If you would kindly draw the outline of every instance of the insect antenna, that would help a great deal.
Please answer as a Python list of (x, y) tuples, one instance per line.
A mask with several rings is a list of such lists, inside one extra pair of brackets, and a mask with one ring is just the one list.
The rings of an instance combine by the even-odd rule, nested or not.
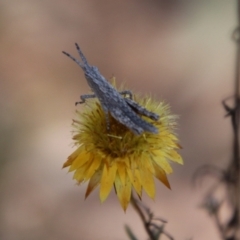
[(79, 60), (78, 60), (68, 53), (64, 51), (62, 51), (62, 53), (69, 57), (71, 59), (75, 62), (83, 69), (85, 69), (84, 63), (83, 65)]
[(82, 52), (78, 44), (76, 43), (75, 43), (77, 50), (85, 66), (86, 64), (88, 67), (88, 63), (86, 58)]

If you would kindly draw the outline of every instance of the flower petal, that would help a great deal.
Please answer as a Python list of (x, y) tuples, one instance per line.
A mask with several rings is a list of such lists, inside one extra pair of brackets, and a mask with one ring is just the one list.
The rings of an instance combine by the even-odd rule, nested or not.
[(153, 177), (151, 173), (150, 172), (143, 169), (140, 170), (140, 175), (142, 183), (143, 189), (145, 190), (149, 197), (151, 197), (153, 199), (155, 196), (155, 185)]
[(101, 163), (101, 159), (97, 158), (99, 157), (94, 157), (96, 158), (93, 158), (92, 164), (90, 165), (85, 174), (85, 178), (88, 179), (90, 179), (93, 175), (95, 172), (99, 167)]
[(170, 185), (168, 181), (167, 176), (164, 170), (159, 166), (155, 163), (153, 165), (155, 170), (155, 174), (154, 174), (156, 178), (160, 180), (164, 185), (170, 189), (171, 189)]
[(89, 152), (82, 151), (75, 159), (69, 169), (69, 172), (73, 171), (81, 167), (82, 166), (91, 159), (91, 154), (87, 153)]
[(63, 164), (63, 168), (70, 166), (76, 158), (77, 158), (81, 151), (81, 148), (80, 147), (78, 148), (68, 157), (67, 161)]
[(130, 201), (131, 195), (131, 183), (129, 178), (128, 177), (127, 175), (126, 180), (126, 181), (124, 185), (122, 183), (118, 174), (116, 174), (115, 181), (114, 183), (118, 198), (122, 207), (125, 212)]
[(117, 169), (120, 179), (123, 185), (124, 183), (125, 185), (126, 171), (126, 167), (125, 162), (124, 164), (121, 160), (121, 162), (117, 162)]
[(73, 180), (74, 179), (78, 181), (78, 183), (80, 183), (86, 180), (86, 173), (87, 169), (91, 166), (93, 159), (91, 159), (91, 160), (87, 162), (82, 166), (75, 171), (73, 176)]
[(155, 164), (156, 162), (158, 166), (159, 165), (167, 174), (172, 173), (172, 168), (169, 163), (165, 158), (166, 157), (161, 157), (158, 156), (154, 157)]
[(183, 164), (183, 160), (182, 157), (175, 151), (174, 150), (170, 151), (167, 155), (167, 157), (171, 160), (180, 164)]
[(149, 172), (154, 173), (154, 168), (152, 164), (153, 161), (152, 160), (149, 156), (150, 154), (148, 156), (145, 154), (144, 153), (141, 163), (142, 161), (142, 167), (143, 169), (147, 169)]
[(90, 194), (98, 185), (99, 183), (100, 185), (100, 182), (102, 174), (102, 170), (100, 167), (94, 174), (91, 178), (89, 182), (88, 187), (86, 191), (85, 198), (86, 199)]
[(131, 182), (131, 183), (136, 191), (139, 197), (141, 198), (142, 192), (142, 185), (141, 183), (139, 170), (137, 169), (132, 170), (128, 168), (127, 170), (128, 176)]
[(101, 180), (100, 189), (100, 198), (101, 202), (104, 202), (108, 196), (113, 186), (114, 180), (116, 175), (117, 167), (115, 163), (113, 163), (112, 166), (108, 167), (105, 164), (104, 166)]

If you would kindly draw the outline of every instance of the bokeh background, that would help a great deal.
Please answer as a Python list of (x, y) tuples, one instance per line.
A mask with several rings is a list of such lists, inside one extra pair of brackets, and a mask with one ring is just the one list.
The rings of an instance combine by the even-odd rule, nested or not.
[(74, 104), (81, 94), (87, 93), (89, 89), (81, 69), (60, 52), (64, 50), (78, 56), (73, 43), (78, 42), (91, 64), (98, 66), (102, 74), (108, 78), (115, 74), (119, 83), (125, 83), (129, 88), (141, 93), (151, 93), (159, 100), (163, 99), (170, 103), (174, 113), (180, 115), (178, 132), (183, 149), (181, 153), (185, 162), (184, 166), (173, 165), (174, 173), (168, 176), (173, 190), (168, 190), (160, 183), (156, 181), (157, 193), (154, 201), (150, 200), (144, 195), (143, 200), (157, 215), (169, 221), (166, 228), (176, 239), (218, 239), (218, 234), (213, 223), (204, 211), (199, 208), (204, 190), (191, 188), (191, 179), (194, 172), (201, 164), (212, 163), (224, 167), (231, 158), (231, 128), (229, 119), (224, 118), (224, 111), (221, 105), (223, 99), (233, 94), (233, 85), (235, 61), (235, 45), (232, 39), (232, 33), (236, 26), (236, 1), (216, 0), (114, 0), (70, 0), (0, 0), (0, 176), (0, 239), (7, 240), (69, 239), (74, 240), (93, 240), (127, 239), (123, 225), (128, 224), (140, 239), (147, 239), (142, 223), (130, 205), (124, 214), (113, 191), (105, 203), (100, 204), (97, 190), (84, 202), (85, 185), (77, 186), (66, 169), (62, 170), (62, 164), (73, 150), (71, 136), (71, 122), (75, 115), (76, 108)]

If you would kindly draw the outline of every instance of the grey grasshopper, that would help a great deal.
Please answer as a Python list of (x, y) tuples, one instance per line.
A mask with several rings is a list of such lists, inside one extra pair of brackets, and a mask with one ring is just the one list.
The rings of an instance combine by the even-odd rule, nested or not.
[[(83, 62), (81, 62), (69, 54), (64, 51), (62, 52), (66, 55), (79, 65), (83, 69), (87, 82), (94, 94), (80, 95), (81, 102), (76, 102), (76, 105), (80, 103), (84, 103), (88, 98), (93, 98), (97, 97), (99, 100), (106, 117), (107, 127), (108, 131), (110, 129), (109, 114), (119, 122), (124, 125), (131, 130), (134, 134), (139, 135), (143, 133), (144, 131), (156, 134), (158, 133), (158, 129), (154, 126), (140, 117), (139, 114), (147, 117), (155, 121), (159, 120), (159, 115), (149, 111), (135, 102), (132, 98), (132, 93), (129, 91), (125, 91), (119, 92), (102, 76), (97, 67), (89, 65), (86, 59), (77, 43), (76, 42), (76, 47), (79, 54)], [(128, 94), (130, 98), (122, 97)]]

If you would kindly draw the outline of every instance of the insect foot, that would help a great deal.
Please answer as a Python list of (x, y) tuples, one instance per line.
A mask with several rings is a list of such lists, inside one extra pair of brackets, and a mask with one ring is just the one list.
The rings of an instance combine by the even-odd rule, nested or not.
[[(156, 121), (159, 119), (159, 115), (156, 114), (149, 111), (131, 99), (129, 98), (125, 98), (102, 76), (97, 67), (89, 65), (86, 58), (82, 52), (77, 42), (76, 45), (77, 50), (82, 62), (78, 60), (68, 53), (62, 52), (69, 57), (81, 67), (83, 71), (88, 84), (94, 94), (84, 95), (81, 96), (81, 101), (75, 104), (84, 103), (86, 99), (91, 98), (98, 98), (106, 117), (107, 129), (109, 129), (109, 119), (108, 114), (110, 113), (112, 117), (125, 126), (131, 130), (134, 134), (139, 135), (146, 131), (152, 133), (157, 134), (158, 130), (155, 126), (148, 122), (142, 119), (139, 115), (143, 115), (151, 119)], [(127, 93), (131, 95), (131, 91), (124, 91), (121, 93)]]

